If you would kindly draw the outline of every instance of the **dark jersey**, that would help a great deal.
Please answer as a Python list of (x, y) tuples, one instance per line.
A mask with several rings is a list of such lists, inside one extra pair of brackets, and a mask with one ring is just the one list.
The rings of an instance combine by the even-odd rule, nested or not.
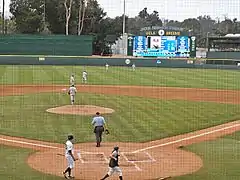
[(119, 156), (118, 151), (114, 150), (112, 153), (112, 156), (116, 158), (116, 160), (112, 158), (111, 158), (109, 163), (109, 167), (113, 168), (114, 167), (119, 166), (118, 162), (118, 158)]

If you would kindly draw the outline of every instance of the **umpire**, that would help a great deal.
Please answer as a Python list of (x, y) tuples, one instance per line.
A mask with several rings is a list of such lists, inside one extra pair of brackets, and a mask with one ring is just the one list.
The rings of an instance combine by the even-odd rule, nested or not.
[(102, 140), (102, 134), (104, 131), (104, 127), (106, 130), (106, 123), (104, 117), (101, 116), (99, 112), (97, 112), (95, 117), (94, 117), (92, 121), (92, 125), (94, 126), (94, 131), (96, 138), (96, 143), (97, 143), (96, 147), (100, 147), (100, 144)]

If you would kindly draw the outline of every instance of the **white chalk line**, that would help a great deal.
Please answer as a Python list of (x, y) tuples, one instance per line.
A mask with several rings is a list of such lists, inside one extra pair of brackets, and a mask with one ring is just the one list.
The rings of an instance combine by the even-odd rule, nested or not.
[(165, 146), (174, 144), (184, 141), (200, 137), (215, 133), (216, 132), (222, 131), (236, 127), (240, 126), (240, 124), (237, 124), (223, 128), (218, 129), (207, 132), (192, 136), (188, 137), (173, 141), (165, 143), (152, 146), (148, 146), (148, 147), (137, 150), (132, 152), (133, 153), (137, 153), (151, 149), (152, 149)]
[(135, 162), (131, 161), (127, 160), (129, 159), (123, 154), (125, 153), (121, 153), (123, 157), (124, 157), (126, 161), (132, 164), (133, 164), (133, 165), (137, 171), (142, 171), (142, 170)]
[(131, 163), (133, 162), (136, 163), (149, 163), (157, 161), (147, 152), (142, 152), (148, 156), (148, 160), (129, 160), (129, 158), (127, 158), (126, 154), (135, 154), (137, 153), (126, 152), (121, 153), (124, 155), (126, 160)]
[(77, 155), (79, 159), (81, 162), (82, 163), (84, 163), (84, 161), (81, 156), (80, 152), (78, 153), (77, 154)]
[(47, 148), (54, 149), (60, 149), (60, 148), (52, 146), (40, 144), (33, 143), (27, 142), (16, 140), (7, 139), (3, 138), (0, 138), (1, 141), (3, 141), (15, 143), (19, 144), (28, 145), (39, 147)]

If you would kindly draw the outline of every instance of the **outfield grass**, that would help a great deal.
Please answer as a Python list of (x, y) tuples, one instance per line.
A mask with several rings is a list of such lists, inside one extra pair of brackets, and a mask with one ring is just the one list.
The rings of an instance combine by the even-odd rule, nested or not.
[(240, 141), (239, 143), (240, 136), (239, 132), (232, 135), (213, 141), (204, 142), (187, 147), (187, 149), (199, 155), (203, 160), (204, 166), (197, 172), (191, 175), (187, 175), (179, 177), (173, 178), (173, 180), (239, 180), (240, 176), (240, 169), (239, 171), (240, 163)]
[(90, 84), (104, 85), (135, 85), (154, 86), (187, 87), (203, 88), (224, 89), (240, 89), (240, 71), (217, 70), (195, 69), (185, 69), (153, 68), (137, 68), (137, 72), (132, 72), (130, 66), (129, 68), (123, 67), (110, 67), (109, 72), (105, 72), (105, 67), (93, 67), (73, 66), (30, 66), (0, 66), (0, 83), (3, 84), (69, 84), (69, 77), (73, 72), (76, 76), (77, 83), (81, 83), (81, 74), (84, 69), (86, 69), (89, 75), (88, 79)]
[[(134, 97), (93, 94), (84, 93), (77, 95), (76, 104), (88, 104), (109, 107), (115, 110), (114, 114), (106, 115), (106, 117), (111, 135), (106, 137), (106, 141), (140, 142), (158, 139), (188, 132), (204, 128), (240, 118), (239, 112), (240, 106), (236, 105), (222, 104), (202, 102), (174, 101), (161, 100), (157, 99), (149, 99), (138, 97)], [(24, 136), (24, 137), (57, 142), (63, 142), (68, 133), (73, 133), (77, 138), (77, 142), (83, 142), (94, 141), (91, 124), (91, 116), (67, 115), (59, 115), (46, 112), (46, 109), (58, 106), (69, 104), (69, 96), (62, 93), (43, 93), (39, 94), (31, 94), (12, 97), (8, 96), (0, 98), (1, 106), (1, 114), (0, 129), (1, 133), (14, 136)]]
[(1, 168), (0, 175), (0, 179), (3, 180), (60, 180), (65, 178), (61, 178), (54, 176), (43, 174), (32, 169), (27, 165), (26, 160), (30, 153), (34, 152), (29, 150), (18, 148), (4, 146), (0, 144), (0, 159), (1, 157), (0, 166), (0, 170)]

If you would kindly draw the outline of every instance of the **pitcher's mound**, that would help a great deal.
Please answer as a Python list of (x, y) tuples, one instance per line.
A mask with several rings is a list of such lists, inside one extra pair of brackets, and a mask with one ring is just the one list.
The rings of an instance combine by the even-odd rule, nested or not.
[(63, 106), (47, 109), (46, 111), (51, 113), (60, 114), (66, 114), (83, 115), (95, 115), (96, 112), (100, 112), (102, 114), (109, 114), (114, 112), (114, 110), (109, 108), (99, 107), (101, 106), (85, 105), (65, 105), (67, 106)]

